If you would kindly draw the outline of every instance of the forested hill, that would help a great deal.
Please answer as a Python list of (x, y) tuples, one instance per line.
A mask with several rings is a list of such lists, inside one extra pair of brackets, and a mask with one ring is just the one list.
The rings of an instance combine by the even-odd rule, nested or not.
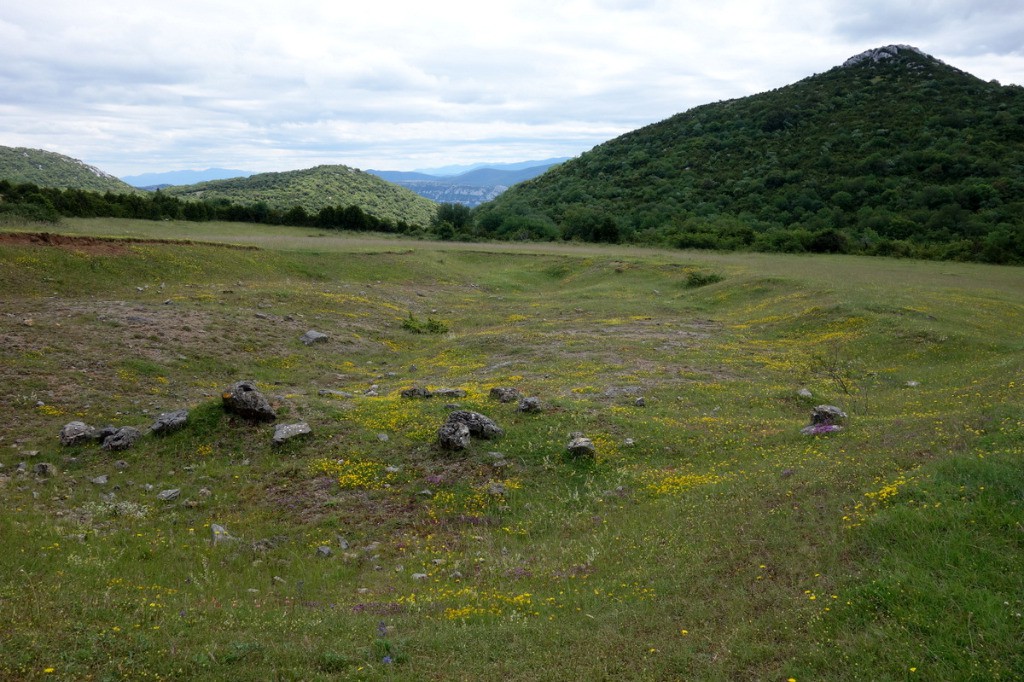
[(0, 180), (6, 180), (12, 183), (28, 183), (43, 187), (66, 189), (79, 189), (99, 192), (132, 193), (139, 191), (121, 180), (79, 160), (56, 153), (38, 149), (0, 146)]
[(327, 206), (358, 206), (366, 213), (388, 221), (424, 225), (428, 224), (436, 211), (437, 205), (411, 191), (380, 179), (371, 174), (341, 165), (325, 165), (308, 169), (284, 172), (255, 174), (249, 177), (210, 181), (193, 185), (169, 187), (163, 190), (168, 195), (212, 201), (223, 199), (242, 205), (264, 204), (272, 209), (287, 210), (297, 206), (312, 214)]
[(1021, 262), (1024, 258), (1024, 87), (983, 81), (908, 46), (890, 46), (865, 52), (830, 70), (767, 93), (701, 106), (607, 142), (533, 180), (518, 185), (476, 211), (476, 232), (485, 236), (559, 237), (599, 241), (638, 241), (690, 247), (879, 253)]

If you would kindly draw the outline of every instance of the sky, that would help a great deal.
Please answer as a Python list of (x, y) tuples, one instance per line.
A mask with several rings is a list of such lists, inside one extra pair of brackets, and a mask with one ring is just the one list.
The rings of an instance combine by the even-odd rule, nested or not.
[(485, 162), (512, 162), (574, 156), (619, 135), (702, 104), (764, 92), (825, 71), (866, 49), (906, 43), (985, 80), (1024, 85), (1024, 1), (1006, 0), (504, 0), (496, 2), (381, 0), (360, 1), (262, 0), (35, 0), (5, 2), (0, 10), (0, 145), (46, 149), (79, 159), (115, 175), (219, 167), (265, 172), (340, 163), (361, 169), (408, 170)]

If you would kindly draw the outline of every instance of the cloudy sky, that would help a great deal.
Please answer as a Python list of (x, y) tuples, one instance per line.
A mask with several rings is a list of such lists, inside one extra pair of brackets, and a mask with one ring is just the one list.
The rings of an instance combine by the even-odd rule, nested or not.
[(273, 172), (336, 162), (359, 168), (407, 170), (484, 161), (506, 162), (576, 155), (615, 136), (703, 103), (758, 93), (824, 71), (869, 48), (895, 43), (909, 44), (984, 79), (1024, 85), (1024, 3), (1016, 0), (517, 0), (474, 2), (455, 0), (283, 1), (279, 0), (38, 0), (6, 2), (0, 10), (0, 145), (42, 148), (78, 158), (116, 175), (214, 166)]

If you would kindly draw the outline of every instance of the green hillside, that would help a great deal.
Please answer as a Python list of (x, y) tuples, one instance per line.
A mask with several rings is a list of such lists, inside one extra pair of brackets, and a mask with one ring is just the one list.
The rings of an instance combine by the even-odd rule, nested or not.
[(186, 186), (166, 188), (165, 193), (175, 196), (213, 201), (224, 199), (243, 205), (265, 203), (268, 207), (284, 210), (299, 206), (312, 214), (327, 206), (358, 206), (367, 213), (382, 219), (424, 225), (429, 223), (436, 209), (436, 204), (410, 191), (359, 170), (340, 165), (325, 165), (308, 169), (275, 173), (263, 173), (244, 178), (212, 181)]
[(856, 56), (843, 65), (771, 92), (701, 106), (609, 141), (531, 181), (518, 185), (477, 211), (477, 230), (483, 235), (564, 237), (595, 241), (635, 241), (701, 248), (750, 248), (783, 251), (836, 251), (1011, 261), (1024, 261), (1024, 87), (986, 82), (907, 46), (888, 46)]
[(25, 148), (0, 146), (0, 180), (7, 180), (13, 183), (30, 183), (43, 187), (68, 188), (102, 192), (133, 193), (139, 191), (121, 180), (79, 160), (49, 151)]

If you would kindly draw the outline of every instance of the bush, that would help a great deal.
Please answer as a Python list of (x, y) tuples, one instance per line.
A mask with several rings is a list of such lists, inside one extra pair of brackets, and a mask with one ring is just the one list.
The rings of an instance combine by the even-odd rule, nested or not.
[(686, 288), (697, 288), (723, 281), (724, 277), (718, 273), (708, 272), (704, 272), (696, 270), (687, 271), (685, 282)]
[(435, 334), (441, 334), (446, 333), (449, 329), (447, 325), (440, 321), (433, 318), (429, 317), (424, 321), (419, 320), (410, 312), (408, 317), (401, 324), (402, 328), (412, 332), (422, 334), (426, 333)]

